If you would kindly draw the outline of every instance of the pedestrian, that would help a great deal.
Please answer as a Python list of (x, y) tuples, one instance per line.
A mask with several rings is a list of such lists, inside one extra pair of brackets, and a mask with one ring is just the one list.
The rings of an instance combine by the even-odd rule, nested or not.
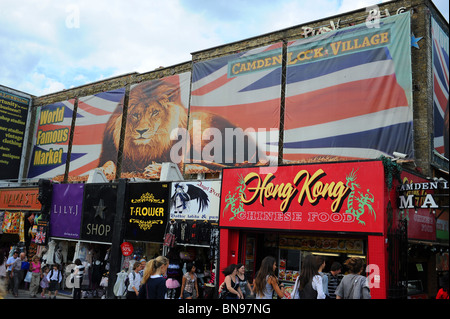
[(7, 269), (6, 265), (7, 261), (6, 255), (3, 251), (0, 256), (0, 287), (3, 288), (6, 283), (7, 275)]
[(245, 265), (241, 264), (237, 264), (237, 276), (239, 280), (239, 283), (244, 300), (245, 299), (249, 298), (250, 296), (254, 296), (253, 290), (246, 275), (245, 270), (246, 272)]
[(7, 272), (6, 270), (6, 275), (8, 282), (8, 291), (9, 291), (13, 292), (14, 282), (12, 271), (12, 266), (14, 262), (19, 256), (19, 251), (14, 251), (12, 256), (7, 259), (6, 264)]
[(439, 290), (436, 296), (436, 299), (449, 299), (448, 289), (449, 287), (449, 274), (447, 271), (444, 275), (439, 278), (439, 284), (441, 288)]
[(363, 268), (364, 263), (362, 259), (357, 257), (353, 257), (346, 260), (344, 264), (349, 270), (349, 274), (345, 275), (337, 288), (335, 292), (336, 296), (336, 299), (371, 299), (370, 290), (368, 283), (367, 278), (361, 275)]
[(317, 263), (321, 262), (313, 255), (307, 255), (303, 260), (300, 274), (295, 283), (292, 296), (295, 299), (325, 299), (325, 294), (323, 290), (323, 283), (322, 278), (319, 274), (318, 270), (322, 265)]
[(72, 270), (73, 272), (73, 283), (74, 283), (73, 287), (74, 291), (73, 295), (73, 299), (81, 299), (81, 291), (82, 281), (84, 274), (85, 266), (84, 266), (79, 258), (77, 258), (74, 263), (75, 263), (76, 267)]
[(52, 268), (47, 275), (47, 279), (49, 283), (49, 297), (50, 299), (53, 291), (54, 296), (53, 299), (56, 299), (56, 296), (58, 292), (59, 286), (62, 280), (62, 274), (60, 270), (59, 269), (59, 265), (55, 263), (56, 264), (53, 264)]
[(32, 298), (35, 298), (37, 294), (39, 288), (39, 284), (41, 279), (41, 264), (39, 256), (35, 255), (32, 259), (29, 270), (31, 273), (31, 278), (29, 291)]
[(237, 264), (232, 264), (227, 267), (221, 272), (225, 275), (225, 279), (221, 287), (221, 299), (243, 299), (242, 292), (239, 285), (239, 281), (237, 277)]
[(192, 263), (188, 263), (186, 266), (187, 272), (183, 275), (180, 295), (180, 299), (197, 299), (199, 296), (198, 289), (197, 274), (195, 273), (196, 269), (195, 265)]
[(336, 299), (336, 295), (335, 292), (343, 277), (341, 273), (342, 269), (342, 265), (338, 262), (333, 262), (331, 266), (330, 271), (327, 275), (328, 279), (328, 286), (327, 288), (328, 294), (326, 293), (328, 298), (332, 299)]
[(318, 272), (322, 279), (322, 285), (323, 291), (325, 295), (325, 298), (327, 298), (328, 292), (328, 277), (323, 271), (326, 265), (326, 262), (324, 258), (320, 256), (315, 256), (317, 263), (319, 266)]
[(40, 286), (42, 289), (41, 296), (42, 298), (46, 298), (45, 295), (46, 291), (49, 287), (49, 282), (47, 278), (47, 276), (49, 272), (49, 267), (47, 266), (45, 266), (42, 268), (42, 272)]
[(15, 259), (12, 265), (11, 271), (11, 275), (13, 279), (13, 295), (18, 298), (18, 290), (20, 285), (23, 280), (23, 275), (24, 271), (22, 269), (22, 262), (26, 261), (26, 256), (24, 252), (21, 252), (18, 258)]
[(146, 265), (143, 278), (141, 282), (141, 287), (139, 291), (139, 299), (164, 299), (167, 291), (166, 282), (165, 278), (169, 264), (169, 259), (163, 256), (159, 256), (155, 258), (150, 260)]
[(137, 299), (139, 292), (140, 285), (142, 278), (140, 274), (141, 269), (143, 265), (139, 262), (135, 262), (133, 265), (133, 271), (128, 274), (128, 279), (129, 283), (127, 288), (127, 292), (126, 299)]
[(277, 266), (275, 258), (271, 256), (267, 256), (262, 260), (260, 268), (257, 275), (255, 279), (254, 288), (254, 292), (257, 299), (272, 299), (274, 290), (279, 298), (283, 298), (285, 289), (283, 284), (278, 285), (278, 280), (275, 273)]
[(143, 273), (146, 265), (146, 261), (147, 262), (145, 258), (141, 258), (139, 262), (140, 262), (141, 266), (139, 273), (141, 276), (141, 280), (143, 277)]

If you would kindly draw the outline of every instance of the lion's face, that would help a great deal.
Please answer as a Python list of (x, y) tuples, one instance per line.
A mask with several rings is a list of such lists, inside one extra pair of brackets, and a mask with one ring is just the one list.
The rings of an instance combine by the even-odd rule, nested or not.
[(132, 105), (132, 106), (129, 110), (126, 133), (127, 141), (137, 146), (151, 144), (157, 141), (157, 135), (166, 135), (171, 132), (167, 132), (167, 126), (164, 125), (163, 121), (167, 120), (168, 110), (157, 101), (153, 101), (147, 106), (144, 100)]

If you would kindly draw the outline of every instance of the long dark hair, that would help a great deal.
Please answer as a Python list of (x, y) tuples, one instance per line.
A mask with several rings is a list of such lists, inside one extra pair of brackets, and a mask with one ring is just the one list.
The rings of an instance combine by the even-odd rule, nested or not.
[(318, 266), (316, 257), (313, 255), (307, 255), (304, 259), (302, 264), (301, 271), (299, 278), (300, 281), (299, 290), (303, 290), (307, 284), (311, 281), (315, 275), (318, 275)]
[(231, 275), (236, 268), (237, 270), (237, 266), (236, 264), (232, 264), (230, 265), (223, 270), (222, 273), (226, 276)]
[(259, 270), (257, 275), (255, 279), (255, 285), (254, 289), (256, 294), (263, 295), (266, 289), (266, 277), (269, 276), (275, 276), (274, 269), (273, 271), (273, 266), (276, 261), (274, 257), (270, 256), (268, 256), (263, 259)]

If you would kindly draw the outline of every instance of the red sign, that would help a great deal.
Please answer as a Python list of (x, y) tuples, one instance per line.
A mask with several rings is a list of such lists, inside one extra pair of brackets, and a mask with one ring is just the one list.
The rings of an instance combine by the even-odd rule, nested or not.
[(130, 256), (133, 252), (133, 248), (132, 244), (128, 242), (125, 242), (120, 245), (123, 256)]
[(223, 169), (220, 226), (227, 227), (267, 228), (274, 229), (364, 232), (383, 233), (385, 212), (384, 205), (384, 169), (381, 161), (364, 161), (362, 162), (326, 163), (307, 165), (299, 165), (272, 167), (259, 167), (228, 169)]
[(39, 190), (38, 188), (23, 188), (11, 189), (5, 188), (7, 189), (0, 189), (0, 209), (9, 210), (16, 210), (39, 211), (41, 208), (41, 204), (38, 200)]
[[(409, 239), (413, 239), (435, 241), (436, 239), (436, 228), (435, 209), (431, 208), (432, 205), (426, 203), (427, 198), (426, 196), (430, 194), (434, 194), (434, 190), (426, 188), (420, 187), (420, 189), (414, 189), (419, 187), (414, 187), (409, 190), (401, 192), (401, 196), (407, 198), (411, 195), (413, 195), (413, 202), (414, 208), (405, 208), (399, 212), (408, 220), (408, 229), (407, 231)], [(407, 172), (402, 172), (402, 184), (409, 184), (413, 183), (417, 184), (422, 183), (426, 185), (430, 183), (428, 180)], [(423, 207), (429, 207), (427, 208), (421, 208)]]

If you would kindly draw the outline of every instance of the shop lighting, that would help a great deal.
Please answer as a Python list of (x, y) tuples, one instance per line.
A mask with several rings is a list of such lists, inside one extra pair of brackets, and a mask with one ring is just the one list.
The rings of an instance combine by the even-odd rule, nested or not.
[(336, 253), (328, 253), (316, 252), (311, 253), (314, 255), (329, 256), (333, 256), (337, 257), (340, 255)]
[(364, 259), (367, 257), (363, 255), (352, 255), (348, 254), (347, 257), (350, 258), (360, 258)]

